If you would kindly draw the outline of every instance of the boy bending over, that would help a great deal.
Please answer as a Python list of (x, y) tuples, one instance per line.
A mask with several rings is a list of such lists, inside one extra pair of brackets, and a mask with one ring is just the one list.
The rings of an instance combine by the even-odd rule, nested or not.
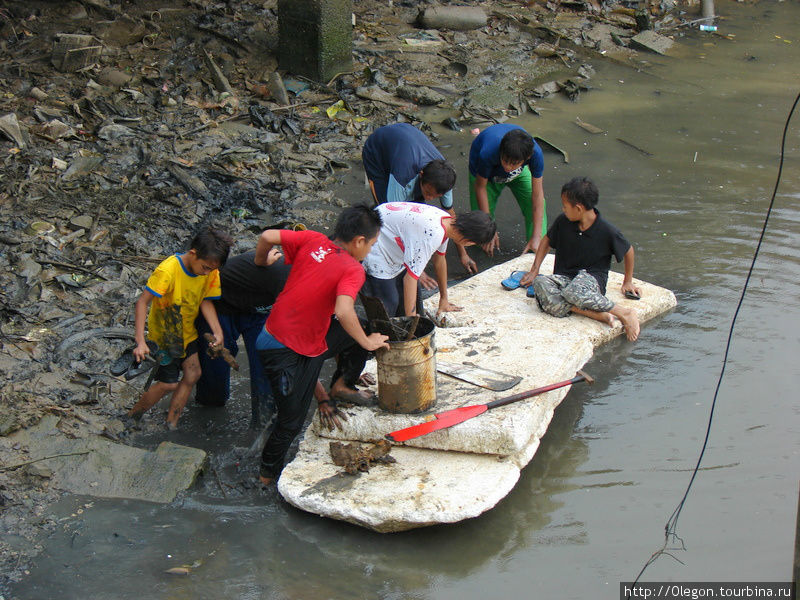
[[(624, 259), (624, 279), (620, 290), (640, 296), (640, 290), (633, 284), (634, 248), (613, 225), (603, 219), (595, 207), (598, 201), (598, 189), (591, 180), (585, 177), (572, 179), (561, 188), (562, 211), (539, 244), (533, 265), (520, 281), (521, 286), (533, 284), (537, 301), (541, 309), (552, 316), (565, 317), (572, 312), (612, 325), (617, 317), (625, 328), (628, 341), (635, 341), (639, 334), (640, 326), (635, 310), (616, 304), (604, 296), (612, 254), (618, 262)], [(539, 267), (551, 246), (556, 251), (553, 276), (539, 275)]]
[[(226, 261), (232, 241), (226, 233), (207, 227), (194, 237), (187, 252), (173, 255), (160, 263), (148, 280), (145, 288), (135, 305), (135, 339), (137, 345), (133, 352), (137, 361), (143, 360), (151, 352), (146, 340), (154, 341), (160, 350), (168, 352), (173, 360), (168, 365), (156, 365), (155, 384), (144, 392), (139, 400), (127, 414), (137, 419), (171, 391), (172, 397), (167, 418), (168, 429), (175, 429), (193, 387), (201, 375), (198, 354), (195, 320), (200, 311), (208, 324), (215, 339), (215, 345), (223, 343), (223, 335), (212, 300), (221, 297), (219, 269)], [(149, 334), (145, 338), (145, 320)], [(179, 382), (179, 370), (183, 374)]]
[(338, 425), (338, 413), (334, 403), (337, 398), (349, 400), (362, 393), (354, 388), (370, 351), (388, 347), (386, 335), (365, 333), (354, 309), (355, 299), (365, 280), (365, 272), (359, 261), (364, 259), (377, 239), (381, 224), (379, 215), (364, 204), (345, 209), (338, 218), (332, 237), (312, 231), (265, 230), (259, 238), (254, 259), (255, 265), (271, 265), (278, 257), (269, 251), (276, 245), (281, 245), (291, 270), (283, 291), (279, 294), (256, 344), (263, 367), (273, 392), (277, 411), (275, 426), (262, 451), (259, 481), (268, 485), (280, 475), (289, 446), (303, 427), (322, 365), (327, 358), (337, 357), (337, 367), (333, 377), (329, 398), (319, 393), (318, 407), (321, 421), (329, 426)]

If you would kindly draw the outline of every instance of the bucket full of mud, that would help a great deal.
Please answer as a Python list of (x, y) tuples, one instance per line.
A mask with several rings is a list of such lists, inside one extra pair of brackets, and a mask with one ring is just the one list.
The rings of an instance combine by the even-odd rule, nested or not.
[[(378, 405), (386, 411), (394, 413), (416, 413), (424, 411), (434, 406), (436, 401), (435, 325), (430, 319), (422, 317), (398, 317), (390, 319), (392, 332), (387, 332), (390, 338), (388, 342), (390, 348), (376, 351), (378, 387)], [(397, 335), (402, 331), (406, 335)]]

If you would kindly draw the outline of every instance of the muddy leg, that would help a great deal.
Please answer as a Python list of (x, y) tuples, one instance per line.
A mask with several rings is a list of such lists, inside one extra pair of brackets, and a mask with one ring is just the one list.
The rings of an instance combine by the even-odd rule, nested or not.
[(137, 418), (161, 400), (164, 396), (177, 388), (178, 384), (172, 383), (157, 382), (143, 393), (139, 400), (128, 412), (128, 416)]
[(197, 353), (194, 353), (185, 359), (182, 365), (183, 374), (181, 380), (173, 393), (167, 419), (167, 427), (170, 429), (175, 429), (179, 418), (186, 404), (192, 389), (199, 378), (201, 374), (201, 370)]

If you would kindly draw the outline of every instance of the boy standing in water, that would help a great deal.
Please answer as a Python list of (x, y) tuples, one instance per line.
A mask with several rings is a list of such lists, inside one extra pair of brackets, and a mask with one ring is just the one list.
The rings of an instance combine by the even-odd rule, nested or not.
[[(602, 218), (596, 208), (599, 194), (596, 186), (589, 178), (573, 178), (561, 188), (562, 212), (539, 243), (533, 265), (520, 281), (521, 286), (533, 285), (537, 301), (541, 309), (552, 316), (565, 317), (573, 312), (614, 326), (615, 316), (623, 323), (628, 340), (636, 341), (640, 328), (636, 311), (613, 302), (604, 296), (612, 254), (618, 262), (624, 260), (624, 276), (621, 291), (639, 298), (640, 290), (633, 283), (634, 251), (631, 245), (615, 227)], [(539, 275), (539, 267), (551, 246), (556, 251), (553, 276)]]
[(360, 263), (367, 255), (377, 239), (381, 224), (379, 215), (364, 204), (345, 209), (339, 217), (331, 237), (312, 231), (265, 230), (259, 239), (254, 260), (256, 265), (270, 265), (277, 259), (270, 251), (276, 245), (282, 245), (286, 263), (292, 267), (283, 291), (279, 295), (259, 336), (256, 346), (274, 395), (277, 411), (276, 424), (262, 451), (260, 482), (270, 484), (280, 475), (289, 446), (302, 429), (322, 365), (327, 358), (337, 357), (337, 367), (333, 377), (329, 399), (322, 393), (317, 403), (321, 421), (329, 426), (337, 423), (340, 415), (335, 406), (336, 399), (369, 400), (355, 386), (369, 352), (388, 347), (386, 335), (365, 333), (354, 310), (355, 299), (365, 280), (365, 272)]
[[(232, 241), (226, 233), (208, 227), (195, 236), (187, 252), (173, 255), (160, 263), (148, 280), (144, 290), (135, 305), (135, 333), (136, 347), (133, 351), (135, 359), (140, 362), (151, 352), (146, 340), (154, 341), (160, 350), (167, 351), (173, 359), (168, 365), (156, 365), (155, 384), (144, 392), (139, 400), (127, 414), (137, 419), (171, 391), (172, 397), (167, 420), (168, 429), (175, 429), (193, 386), (200, 376), (195, 319), (201, 313), (209, 325), (216, 344), (223, 344), (223, 335), (213, 302), (221, 296), (219, 269), (226, 261)], [(145, 321), (149, 332), (145, 337)]]
[[(547, 220), (543, 186), (544, 163), (541, 148), (524, 129), (516, 125), (506, 123), (492, 125), (479, 134), (472, 142), (469, 157), (470, 203), (472, 210), (480, 209), (494, 218), (497, 201), (504, 188), (508, 187), (512, 192), (524, 217), (527, 243), (522, 253), (535, 252), (542, 234), (547, 228)], [(489, 256), (500, 247), (497, 233), (490, 242), (482, 246)]]

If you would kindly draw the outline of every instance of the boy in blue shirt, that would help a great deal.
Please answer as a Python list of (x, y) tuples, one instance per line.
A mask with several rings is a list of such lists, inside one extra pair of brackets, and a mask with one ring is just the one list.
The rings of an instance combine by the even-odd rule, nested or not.
[[(442, 208), (455, 218), (452, 190), (456, 181), (456, 173), (454, 168), (419, 129), (408, 123), (396, 123), (378, 128), (367, 138), (362, 151), (362, 159), (371, 191), (376, 205), (391, 202), (408, 202), (429, 203), (438, 199)], [(463, 246), (457, 245), (459, 259), (468, 273), (477, 273), (477, 265), (469, 256)], [(433, 289), (437, 287), (436, 281), (423, 273), (420, 280), (424, 288)]]
[[(542, 183), (544, 164), (541, 148), (523, 128), (512, 124), (495, 124), (482, 131), (472, 142), (469, 156), (470, 202), (472, 210), (480, 209), (494, 218), (497, 200), (506, 185), (512, 191), (525, 220), (527, 243), (522, 252), (536, 252), (542, 234), (547, 228), (546, 208)], [(492, 257), (495, 249), (499, 249), (499, 235), (495, 235), (494, 239), (482, 247)]]
[[(624, 278), (620, 291), (640, 297), (640, 289), (633, 284), (634, 258), (633, 247), (616, 228), (600, 216), (596, 208), (599, 194), (596, 186), (589, 178), (573, 178), (561, 188), (563, 214), (558, 216), (538, 246), (535, 259), (530, 271), (521, 278), (520, 286), (533, 285), (537, 301), (541, 309), (552, 316), (565, 317), (574, 312), (613, 326), (617, 317), (622, 322), (628, 340), (635, 341), (641, 331), (636, 310), (612, 302), (605, 295), (611, 256), (619, 262), (624, 260)], [(553, 276), (539, 275), (539, 268), (551, 246), (556, 251)]]

